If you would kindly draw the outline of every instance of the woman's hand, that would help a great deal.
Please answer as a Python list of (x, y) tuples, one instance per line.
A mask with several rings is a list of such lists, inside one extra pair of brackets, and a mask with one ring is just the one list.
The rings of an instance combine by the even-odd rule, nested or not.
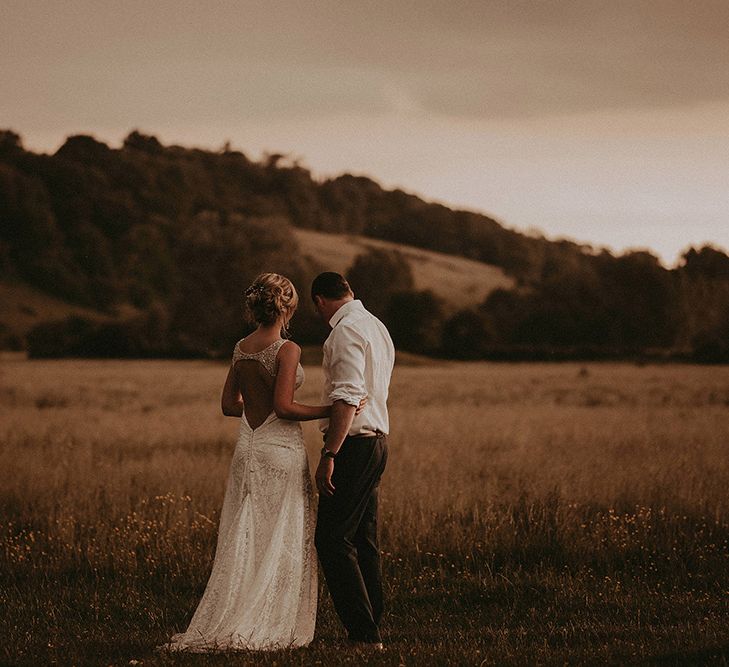
[(362, 398), (355, 411), (355, 415), (359, 415), (364, 409), (368, 401), (367, 395), (366, 397)]

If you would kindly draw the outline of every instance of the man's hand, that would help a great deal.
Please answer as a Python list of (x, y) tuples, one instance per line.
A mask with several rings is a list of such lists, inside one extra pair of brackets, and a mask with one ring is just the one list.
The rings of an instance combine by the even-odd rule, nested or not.
[(368, 400), (368, 396), (366, 396), (360, 400), (359, 404), (356, 408), (355, 413), (355, 415), (359, 415), (364, 409), (367, 404)]
[[(330, 417), (329, 427), (327, 431), (325, 441), (327, 449), (334, 454), (338, 453), (352, 423), (357, 408), (339, 399), (334, 401)], [(321, 457), (315, 476), (317, 487), (320, 493), (329, 497), (334, 494), (335, 488), (331, 480), (334, 468), (334, 460), (330, 457)]]
[(320, 493), (326, 496), (331, 496), (334, 494), (335, 488), (331, 480), (334, 468), (334, 460), (329, 457), (322, 457), (317, 468), (315, 475), (315, 479), (317, 487)]

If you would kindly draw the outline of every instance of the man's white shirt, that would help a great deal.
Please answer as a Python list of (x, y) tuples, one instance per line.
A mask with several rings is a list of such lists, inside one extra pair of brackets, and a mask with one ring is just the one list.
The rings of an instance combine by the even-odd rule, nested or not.
[[(360, 300), (352, 300), (339, 308), (329, 321), (332, 330), (323, 347), (323, 363), (324, 379), (323, 402), (330, 403), (341, 400), (350, 405), (357, 405), (367, 395), (368, 401), (363, 411), (355, 416), (349, 431), (350, 436), (374, 431), (389, 432), (389, 421), (387, 407), (389, 385), (394, 363), (394, 347), (390, 336), (384, 324), (365, 309)], [(321, 419), (319, 428), (324, 432), (328, 429), (329, 419)]]

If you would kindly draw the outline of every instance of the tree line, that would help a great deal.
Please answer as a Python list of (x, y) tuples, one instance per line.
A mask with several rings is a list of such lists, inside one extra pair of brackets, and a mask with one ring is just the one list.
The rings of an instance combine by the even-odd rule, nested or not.
[(302, 256), (292, 232), (293, 227), (362, 235), (453, 254), (499, 266), (516, 281), (513, 290), (495, 290), (479, 307), (454, 313), (431, 292), (416, 290), (407, 262), (396, 252), (374, 250), (357, 258), (347, 274), (357, 292), (389, 326), (400, 349), (455, 358), (536, 358), (611, 357), (652, 353), (681, 355), (707, 361), (729, 361), (729, 256), (712, 246), (686, 249), (679, 266), (668, 270), (649, 252), (612, 253), (568, 241), (553, 241), (507, 229), (487, 216), (431, 203), (399, 190), (386, 190), (370, 178), (348, 175), (317, 181), (306, 168), (277, 154), (255, 162), (226, 146), (218, 152), (161, 144), (156, 138), (134, 130), (116, 150), (86, 134), (69, 137), (53, 156), (25, 150), (16, 132), (0, 131), (0, 280), (24, 282), (54, 296), (113, 315), (123, 305), (132, 305), (134, 316), (104, 323), (76, 318), (37, 326), (23, 341), (4, 335), (3, 346), (25, 347), (37, 355), (83, 354), (97, 356), (215, 356), (226, 354), (241, 330), (242, 292), (256, 274), (265, 269), (285, 273), (304, 292), (293, 334), (304, 343), (320, 342), (325, 333), (305, 297), (309, 281), (322, 267)]

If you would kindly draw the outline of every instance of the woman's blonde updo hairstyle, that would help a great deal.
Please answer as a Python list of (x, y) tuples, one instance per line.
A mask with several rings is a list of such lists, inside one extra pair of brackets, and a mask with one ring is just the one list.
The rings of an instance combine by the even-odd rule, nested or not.
[(285, 332), (289, 320), (296, 309), (298, 302), (298, 293), (289, 279), (277, 273), (261, 273), (245, 291), (245, 301), (247, 309), (253, 321), (257, 324), (270, 325), (275, 323), (279, 316), (283, 315), (283, 327)]

